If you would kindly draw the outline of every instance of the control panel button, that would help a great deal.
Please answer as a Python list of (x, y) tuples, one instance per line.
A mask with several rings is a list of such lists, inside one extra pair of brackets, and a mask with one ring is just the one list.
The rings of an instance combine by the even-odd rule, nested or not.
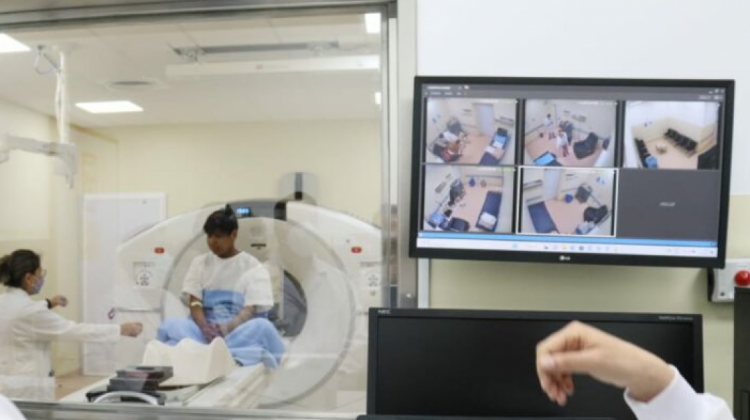
[(737, 286), (746, 287), (750, 286), (750, 271), (746, 270), (741, 270), (736, 273), (734, 277), (735, 283)]

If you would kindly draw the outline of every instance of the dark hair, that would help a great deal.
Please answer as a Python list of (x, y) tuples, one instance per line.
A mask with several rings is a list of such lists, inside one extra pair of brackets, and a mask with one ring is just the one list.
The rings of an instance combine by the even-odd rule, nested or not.
[(21, 288), (24, 278), (26, 274), (32, 274), (38, 270), (41, 266), (41, 257), (33, 251), (23, 249), (15, 251), (9, 255), (0, 258), (0, 282), (9, 287)]
[(225, 235), (229, 235), (234, 231), (238, 229), (238, 223), (237, 218), (231, 206), (227, 204), (224, 209), (215, 211), (209, 215), (203, 227), (204, 232), (208, 235), (220, 233)]

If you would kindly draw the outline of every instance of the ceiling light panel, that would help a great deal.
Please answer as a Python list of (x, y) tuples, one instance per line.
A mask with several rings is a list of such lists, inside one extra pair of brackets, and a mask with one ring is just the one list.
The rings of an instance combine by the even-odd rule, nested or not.
[(103, 101), (101, 102), (86, 102), (76, 103), (76, 106), (90, 113), (95, 114), (128, 113), (137, 112), (142, 112), (143, 108), (130, 101)]
[(30, 48), (13, 38), (6, 34), (0, 33), (0, 53), (26, 52), (31, 50)]
[(365, 24), (366, 30), (368, 34), (379, 34), (381, 30), (381, 13), (369, 13), (364, 15), (365, 17)]

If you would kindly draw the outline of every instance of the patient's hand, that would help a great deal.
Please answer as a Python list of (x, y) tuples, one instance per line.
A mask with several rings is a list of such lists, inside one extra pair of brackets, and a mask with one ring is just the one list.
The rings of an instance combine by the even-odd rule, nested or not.
[(235, 328), (232, 324), (231, 321), (230, 323), (222, 324), (217, 324), (217, 328), (218, 328), (222, 336), (226, 336), (230, 334), (234, 329)]
[(209, 324), (201, 327), (201, 331), (204, 337), (209, 344), (216, 338), (223, 336), (222, 332), (217, 324)]

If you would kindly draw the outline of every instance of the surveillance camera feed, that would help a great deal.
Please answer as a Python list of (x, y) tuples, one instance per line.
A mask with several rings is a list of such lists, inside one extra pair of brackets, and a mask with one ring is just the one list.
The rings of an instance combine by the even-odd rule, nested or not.
[(728, 168), (727, 152), (730, 144), (733, 83), (724, 81), (704, 82), (614, 80), (490, 78), (422, 78), (416, 78), (421, 100), (415, 100), (415, 146), (413, 186), (418, 209), (412, 216), (411, 255), (420, 257), (555, 261), (615, 264), (707, 266), (719, 265), (724, 251)]

